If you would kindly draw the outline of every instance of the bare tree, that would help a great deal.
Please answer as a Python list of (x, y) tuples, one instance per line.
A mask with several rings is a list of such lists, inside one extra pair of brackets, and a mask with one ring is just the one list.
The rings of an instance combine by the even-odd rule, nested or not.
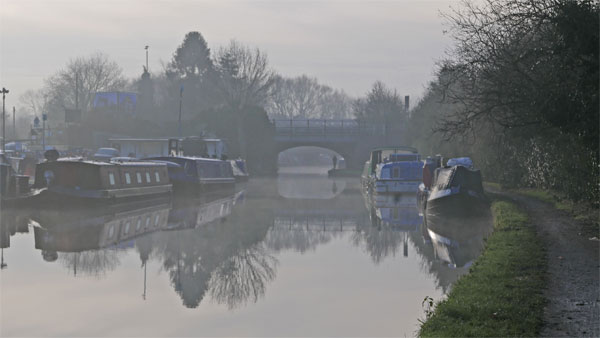
[(22, 113), (26, 113), (30, 115), (34, 115), (37, 116), (41, 114), (44, 107), (44, 94), (42, 90), (30, 90), (32, 89), (26, 91), (19, 97), (20, 109)]
[(317, 79), (304, 75), (293, 78), (289, 78), (277, 77), (274, 85), (270, 102), (268, 108), (271, 116), (278, 116), (290, 118), (346, 118), (351, 110), (351, 99), (342, 91), (335, 90), (328, 86), (319, 84)]
[(400, 96), (395, 89), (393, 90), (389, 89), (380, 81), (376, 81), (373, 85), (371, 90), (367, 93), (366, 97), (357, 99), (354, 103), (355, 117), (361, 120), (382, 122), (392, 120), (401, 120), (407, 117), (407, 113), (405, 110)]
[(104, 91), (115, 91), (122, 90), (126, 87), (127, 82), (122, 73), (122, 70), (116, 62), (110, 60), (107, 55), (100, 53), (96, 53), (86, 57), (80, 57), (70, 60), (64, 68), (46, 80), (43, 92), (47, 100), (48, 108), (50, 114), (49, 119), (58, 116), (63, 116), (65, 108), (75, 108), (76, 106), (85, 111), (91, 108), (96, 93)]
[(218, 50), (216, 57), (216, 63), (220, 76), (219, 87), (227, 102), (232, 108), (240, 110), (248, 106), (264, 106), (270, 94), (270, 90), (275, 80), (275, 73), (269, 65), (267, 55), (257, 48), (253, 49), (243, 45), (233, 39), (228, 46)]
[(237, 133), (240, 155), (246, 158), (247, 154), (246, 144), (247, 140), (244, 125), (247, 112), (253, 107), (264, 107), (270, 94), (275, 77), (275, 73), (269, 65), (267, 55), (260, 51), (258, 48), (252, 49), (237, 42), (233, 39), (227, 47), (219, 49), (216, 56), (216, 62), (219, 75), (218, 86), (220, 91), (224, 98), (226, 104), (238, 115), (237, 122)]

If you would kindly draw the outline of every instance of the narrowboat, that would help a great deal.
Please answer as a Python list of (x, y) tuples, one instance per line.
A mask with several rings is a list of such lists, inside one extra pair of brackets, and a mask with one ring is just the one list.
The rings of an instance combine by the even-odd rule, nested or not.
[(0, 153), (0, 203), (4, 206), (24, 206), (31, 201), (31, 199), (39, 192), (31, 189), (29, 182), (30, 177), (26, 175), (19, 175), (17, 169), (15, 169), (15, 160), (7, 157), (4, 153)]
[[(482, 180), (480, 171), (472, 167), (472, 163), (470, 160), (471, 165), (466, 166), (461, 164), (442, 167), (435, 170), (432, 186), (431, 190), (428, 195), (425, 208), (427, 213), (431, 213), (449, 215), (474, 215), (486, 211), (488, 206), (488, 201), (483, 191)], [(449, 159), (448, 163), (459, 163)]]
[(439, 153), (433, 157), (429, 156), (423, 161), (424, 165), (423, 166), (422, 183), (419, 185), (417, 193), (417, 199), (418, 207), (421, 213), (424, 213), (426, 203), (429, 196), (430, 191), (432, 187), (434, 174), (436, 169), (442, 167), (443, 158)]
[(385, 194), (416, 193), (422, 180), (422, 168), (423, 164), (420, 160), (420, 156), (415, 148), (407, 147), (389, 147), (376, 149), (371, 152), (370, 159), (365, 163), (361, 180), (363, 187), (374, 194)]
[(173, 186), (170, 182), (166, 164), (150, 162), (103, 162), (91, 161), (75, 158), (54, 159), (39, 163), (36, 167), (34, 188), (43, 189), (40, 195), (43, 201), (54, 202), (61, 202), (65, 200), (81, 202), (122, 201), (130, 199), (150, 198), (170, 194)]
[(168, 168), (168, 174), (176, 193), (191, 193), (195, 194), (213, 191), (233, 189), (235, 184), (232, 168), (230, 162), (217, 159), (195, 157), (177, 156), (168, 156), (164, 157), (154, 157), (143, 159), (146, 161), (151, 161), (157, 163), (165, 163)]
[[(120, 154), (115, 156), (125, 157), (142, 158), (150, 158), (172, 156), (197, 157), (227, 160), (228, 156), (227, 147), (225, 140), (214, 138), (192, 137), (186, 137), (182, 138), (163, 138), (149, 139), (121, 138), (108, 139), (112, 147), (119, 150)], [(239, 159), (229, 161), (233, 171), (234, 178), (238, 181), (246, 181), (249, 177), (245, 160)]]

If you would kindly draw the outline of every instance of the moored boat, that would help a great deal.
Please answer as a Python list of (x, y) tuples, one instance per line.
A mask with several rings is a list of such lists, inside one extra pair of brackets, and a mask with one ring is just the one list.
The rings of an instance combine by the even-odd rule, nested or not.
[[(472, 168), (472, 161), (470, 166), (460, 165), (448, 166), (436, 169), (434, 176), (431, 190), (427, 198), (426, 207), (427, 213), (431, 213), (449, 215), (458, 214), (462, 215), (477, 214), (487, 210), (488, 201), (484, 194), (481, 175), (480, 171)], [(450, 159), (448, 163), (454, 163)]]
[(46, 161), (37, 165), (34, 188), (43, 189), (40, 196), (44, 202), (60, 203), (67, 199), (71, 202), (96, 202), (146, 198), (171, 193), (172, 187), (169, 178), (166, 164), (150, 162), (104, 162), (88, 161), (76, 158), (65, 158)]
[(361, 180), (364, 188), (375, 194), (385, 194), (416, 193), (422, 180), (422, 168), (423, 164), (420, 160), (420, 156), (415, 148), (407, 147), (389, 147), (376, 149), (371, 152), (370, 158), (365, 164)]
[(228, 161), (216, 159), (196, 157), (176, 156), (168, 156), (166, 157), (155, 157), (143, 159), (146, 161), (150, 161), (158, 163), (163, 162), (168, 165), (168, 174), (176, 193), (192, 193), (196, 194), (219, 190), (234, 189), (235, 181), (231, 165)]
[(36, 195), (39, 192), (31, 189), (29, 182), (30, 177), (26, 175), (19, 175), (14, 167), (14, 161), (10, 161), (3, 153), (0, 153), (0, 200), (1, 206), (11, 206), (9, 207), (24, 206), (30, 202), (32, 197)]

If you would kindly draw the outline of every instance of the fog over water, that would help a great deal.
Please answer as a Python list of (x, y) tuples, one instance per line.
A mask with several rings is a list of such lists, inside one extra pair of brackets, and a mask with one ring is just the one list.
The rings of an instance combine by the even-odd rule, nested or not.
[[(426, 295), (439, 300), (458, 276), (466, 272), (479, 251), (490, 219), (477, 219), (439, 227), (427, 225), (410, 198), (379, 202), (379, 208), (361, 194), (356, 178), (329, 179), (312, 168), (313, 174), (300, 175), (282, 168), (278, 178), (256, 178), (238, 188), (236, 193), (218, 195), (200, 200), (161, 202), (127, 207), (116, 206), (59, 212), (39, 209), (2, 213), (2, 244), (5, 267), (0, 276), (2, 285), (0, 297), (2, 336), (63, 336), (184, 336), (285, 336), (291, 333), (306, 336), (412, 336), (423, 313), (421, 302)], [(31, 325), (31, 309), (36, 309), (35, 325)]]

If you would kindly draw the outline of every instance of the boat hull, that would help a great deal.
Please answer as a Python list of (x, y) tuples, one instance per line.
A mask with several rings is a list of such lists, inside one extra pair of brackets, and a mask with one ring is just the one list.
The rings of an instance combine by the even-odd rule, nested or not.
[(469, 190), (447, 189), (448, 191), (431, 192), (425, 206), (427, 214), (450, 216), (476, 216), (484, 214), (489, 211), (489, 204), (485, 196), (479, 194)]
[(235, 190), (235, 179), (226, 178), (228, 179), (192, 180), (182, 180), (172, 179), (174, 193), (178, 194), (193, 195), (199, 195), (212, 192), (231, 191)]
[(419, 181), (392, 180), (376, 180), (374, 186), (374, 194), (398, 194), (409, 193), (413, 194), (418, 191)]

